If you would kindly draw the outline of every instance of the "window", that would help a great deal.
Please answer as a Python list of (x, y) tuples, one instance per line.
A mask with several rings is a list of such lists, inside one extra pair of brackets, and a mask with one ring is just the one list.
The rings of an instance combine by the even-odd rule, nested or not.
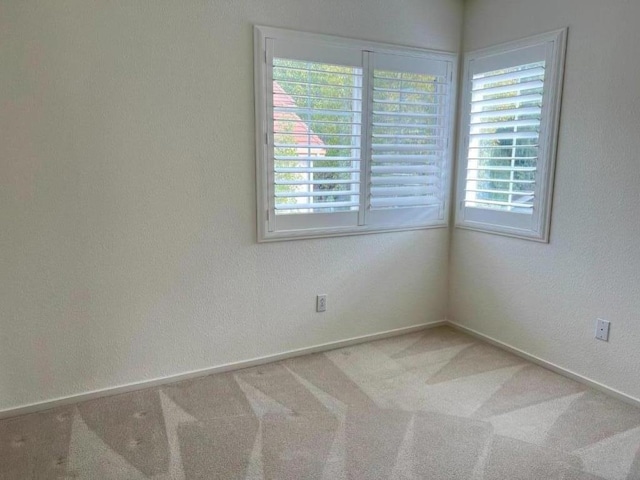
[(446, 54), (262, 27), (255, 27), (258, 206), (258, 236), (261, 241), (447, 226), (451, 149), (449, 139), (452, 123), (456, 56)]
[(471, 53), (465, 56), (465, 60), (459, 155), (456, 221), (457, 226), (548, 242), (553, 180), (566, 36), (566, 29), (557, 32)]

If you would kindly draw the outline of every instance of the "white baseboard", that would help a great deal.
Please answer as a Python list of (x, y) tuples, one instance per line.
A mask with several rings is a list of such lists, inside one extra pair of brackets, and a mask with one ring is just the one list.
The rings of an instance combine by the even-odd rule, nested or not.
[(237, 362), (229, 363), (199, 370), (97, 390), (35, 403), (0, 411), (0, 419), (33, 413), (90, 400), (163, 385), (188, 379), (247, 368), (303, 355), (327, 351), (371, 341), (411, 333), (430, 328), (447, 325), (498, 347), (536, 364), (591, 387), (632, 405), (640, 407), (640, 399), (631, 396), (521, 350), (470, 328), (449, 320), (444, 320), (435, 322), (420, 324), (361, 336), (293, 350)]
[(219, 373), (247, 368), (303, 355), (327, 351), (366, 342), (411, 333), (448, 324), (445, 320), (421, 324), (380, 332), (298, 349), (237, 362), (230, 363), (184, 373), (107, 388), (83, 393), (25, 405), (0, 411), (0, 419), (33, 413), (94, 399), (163, 385), (188, 379)]
[(640, 407), (640, 399), (631, 396), (584, 376), (550, 362), (542, 359), (475, 330), (447, 319), (447, 324), (456, 329), (480, 339), (484, 341), (516, 355), (542, 367), (598, 390), (633, 406)]

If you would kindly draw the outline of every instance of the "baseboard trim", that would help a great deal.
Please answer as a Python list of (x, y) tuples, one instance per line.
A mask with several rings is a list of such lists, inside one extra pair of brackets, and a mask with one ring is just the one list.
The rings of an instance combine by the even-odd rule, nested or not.
[(447, 324), (454, 328), (500, 348), (554, 372), (598, 390), (633, 406), (640, 407), (640, 399), (636, 398), (577, 373), (531, 354), (470, 328), (450, 320), (447, 320)]
[(25, 405), (0, 411), (0, 419), (18, 416), (38, 412), (85, 401), (159, 386), (180, 381), (223, 372), (233, 371), (309, 354), (323, 352), (367, 342), (415, 332), (448, 324), (446, 320), (419, 324), (346, 339), (255, 358), (247, 360), (229, 363), (174, 375), (136, 382), (54, 399)]
[(0, 419), (8, 418), (38, 412), (85, 401), (160, 386), (171, 383), (203, 376), (242, 369), (314, 353), (323, 352), (367, 342), (415, 332), (435, 327), (447, 325), (507, 351), (538, 365), (591, 387), (629, 404), (640, 407), (640, 399), (636, 398), (584, 376), (550, 362), (451, 320), (444, 320), (384, 331), (284, 352), (192, 371), (174, 375), (136, 382), (25, 405), (0, 411)]

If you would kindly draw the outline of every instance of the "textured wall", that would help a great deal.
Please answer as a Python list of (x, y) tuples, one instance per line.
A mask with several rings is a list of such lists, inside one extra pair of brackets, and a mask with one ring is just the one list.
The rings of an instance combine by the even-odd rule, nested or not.
[[(159, 377), (444, 318), (446, 314), (448, 231), (443, 229), (256, 245), (252, 24), (260, 24), (452, 51), (458, 51), (463, 2), (446, 0), (326, 0), (50, 1), (3, 0), (0, 11), (0, 410), (63, 396)], [(315, 314), (315, 294), (328, 293), (327, 313)]]
[[(628, 0), (471, 0), (466, 3), (464, 50), (471, 50), (566, 26), (570, 27), (550, 245), (455, 229), (451, 251), (450, 318), (478, 331), (636, 397), (640, 398), (638, 367), (640, 363), (640, 173), (640, 63), (637, 56), (640, 43), (640, 2)], [(612, 321), (610, 343), (593, 340), (596, 316)]]

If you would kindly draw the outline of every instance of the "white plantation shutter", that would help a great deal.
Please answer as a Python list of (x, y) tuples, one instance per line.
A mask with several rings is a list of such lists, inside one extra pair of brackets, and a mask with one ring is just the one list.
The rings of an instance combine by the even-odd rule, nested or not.
[(323, 45), (315, 48), (302, 42), (271, 41), (267, 43), (271, 72), (268, 84), (268, 134), (269, 168), (273, 178), (270, 195), (272, 215), (269, 220), (269, 227), (271, 231), (322, 228), (328, 225), (337, 228), (348, 228), (358, 225), (360, 202), (361, 141), (363, 73), (363, 56), (360, 50)]
[(373, 54), (371, 109), (370, 115), (371, 149), (367, 222), (374, 224), (393, 224), (420, 225), (428, 221), (443, 220), (446, 188), (445, 182), (450, 118), (451, 63), (420, 57), (383, 54)]
[(471, 80), (471, 109), (467, 158), (467, 176), (465, 184), (465, 206), (479, 208), (492, 208), (503, 211), (512, 211), (532, 215), (535, 196), (535, 189), (545, 69), (543, 61), (495, 71), (473, 74)]
[(457, 225), (465, 227), (546, 241), (548, 237), (553, 172), (554, 168), (564, 48), (565, 30), (511, 44), (470, 54), (466, 57), (463, 109), (461, 129), (464, 135), (460, 148)]
[(331, 37), (256, 27), (256, 80), (258, 151), (258, 234), (261, 241), (359, 233), (384, 230), (446, 226), (448, 185), (448, 172), (451, 166), (448, 137), (451, 130), (455, 55), (411, 50)]

